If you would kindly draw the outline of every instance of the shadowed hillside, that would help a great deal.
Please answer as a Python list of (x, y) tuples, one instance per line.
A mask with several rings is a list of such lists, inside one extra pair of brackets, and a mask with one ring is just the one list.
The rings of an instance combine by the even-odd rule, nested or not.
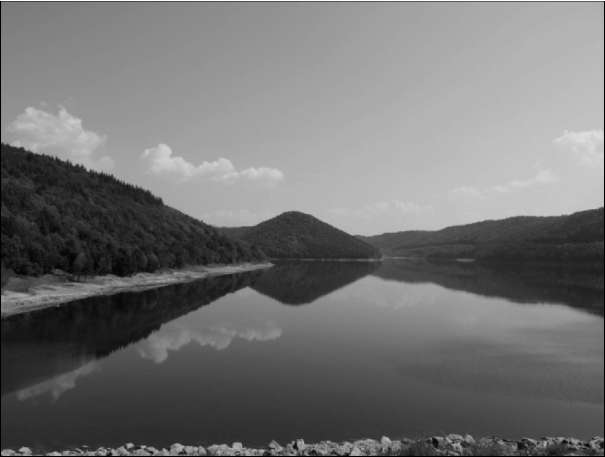
[(252, 286), (255, 290), (284, 304), (293, 305), (301, 305), (311, 303), (319, 298), (343, 287), (375, 271), (379, 267), (379, 262), (286, 262), (278, 262), (274, 267), (265, 270)]
[(2, 183), (1, 212), (2, 268), (9, 268), (20, 274), (37, 275), (60, 269), (77, 274), (107, 274), (127, 275), (139, 271), (152, 271), (165, 267), (181, 267), (188, 264), (229, 263), (262, 258), (260, 251), (223, 236), (216, 229), (163, 204), (162, 200), (145, 190), (118, 180), (111, 175), (89, 171), (83, 167), (48, 156), (31, 153), (23, 149), (1, 144), (1, 173)]
[(325, 258), (355, 259), (360, 258), (376, 258), (380, 256), (378, 250), (366, 243), (310, 215), (298, 212), (287, 212), (252, 227), (223, 228), (219, 229), (225, 234), (258, 247), (268, 256), (272, 258)]
[(604, 213), (603, 208), (579, 212), (566, 216), (540, 217), (516, 217), (500, 220), (493, 220), (458, 226), (449, 227), (438, 231), (413, 231), (390, 233), (374, 236), (360, 238), (378, 248), (387, 256), (431, 257), (436, 258), (460, 258), (465, 257), (489, 260), (511, 260), (580, 261), (603, 262)]

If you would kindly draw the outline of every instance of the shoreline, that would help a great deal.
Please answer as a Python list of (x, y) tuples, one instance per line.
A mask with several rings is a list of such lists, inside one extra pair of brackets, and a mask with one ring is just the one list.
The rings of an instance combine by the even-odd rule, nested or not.
[(226, 275), (273, 267), (273, 263), (245, 263), (222, 265), (192, 266), (181, 269), (173, 269), (150, 273), (138, 273), (131, 276), (123, 277), (112, 275), (93, 276), (87, 277), (80, 281), (72, 281), (57, 275), (47, 275), (47, 281), (42, 280), (25, 291), (10, 290), (10, 288), (3, 290), (0, 298), (1, 320), (11, 316), (51, 307), (94, 296), (105, 295), (112, 295), (123, 292), (138, 291), (146, 290), (174, 284), (190, 282), (208, 277)]
[[(116, 448), (106, 447), (91, 449), (86, 446), (58, 451), (46, 452), (46, 455), (56, 456), (69, 455), (75, 456), (82, 455), (97, 456), (120, 455), (136, 455), (140, 456), (169, 455), (228, 456), (236, 455), (259, 456), (300, 456), (313, 455), (324, 456), (335, 455), (342, 456), (349, 455), (353, 456), (436, 455), (460, 456), (499, 455), (529, 455), (533, 456), (550, 455), (603, 455), (603, 437), (595, 437), (585, 441), (573, 438), (557, 437), (547, 437), (538, 439), (524, 438), (517, 440), (511, 440), (492, 437), (475, 439), (469, 435), (450, 434), (446, 436), (435, 436), (414, 440), (410, 439), (392, 440), (384, 435), (380, 440), (366, 439), (349, 442), (336, 442), (326, 441), (310, 444), (301, 439), (282, 445), (273, 440), (268, 446), (259, 448), (249, 448), (238, 442), (209, 446), (173, 444), (167, 448), (157, 448), (150, 446), (128, 443)], [(17, 450), (5, 449), (1, 451), (1, 456), (18, 456), (39, 455), (26, 446)]]

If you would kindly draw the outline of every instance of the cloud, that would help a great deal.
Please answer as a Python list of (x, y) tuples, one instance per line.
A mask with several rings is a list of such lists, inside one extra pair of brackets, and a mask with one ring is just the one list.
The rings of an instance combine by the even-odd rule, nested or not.
[(535, 176), (524, 180), (513, 180), (505, 184), (491, 187), (493, 190), (500, 193), (508, 193), (517, 190), (554, 183), (559, 181), (558, 176), (551, 170), (545, 169), (543, 170), (539, 170)]
[(582, 165), (598, 168), (603, 174), (604, 162), (604, 133), (603, 129), (594, 129), (596, 130), (580, 131), (578, 132), (565, 130), (563, 135), (553, 140), (555, 144), (571, 151)]
[(520, 190), (554, 183), (559, 181), (558, 177), (551, 169), (543, 169), (538, 171), (535, 175), (529, 178), (520, 180), (512, 180), (506, 183), (492, 186), (489, 188), (483, 189), (471, 186), (463, 186), (452, 189), (447, 194), (454, 199), (484, 199), (495, 194), (509, 193)]
[(455, 198), (471, 198), (475, 199), (484, 198), (484, 193), (476, 187), (470, 186), (462, 186), (450, 190), (449, 195)]
[(284, 180), (283, 171), (274, 168), (264, 167), (252, 167), (238, 171), (229, 159), (221, 158), (211, 162), (205, 161), (198, 165), (194, 165), (182, 157), (174, 155), (172, 150), (167, 144), (159, 144), (154, 147), (146, 149), (140, 158), (147, 163), (148, 172), (156, 175), (173, 176), (183, 181), (195, 178), (206, 178), (217, 182), (230, 183), (241, 180), (246, 180), (269, 185), (274, 185)]
[(114, 165), (113, 159), (107, 155), (98, 157), (95, 153), (106, 141), (106, 137), (95, 132), (83, 129), (82, 120), (69, 113), (65, 108), (61, 107), (56, 115), (33, 107), (27, 107), (24, 112), (20, 114), (7, 126), (7, 131), (13, 138), (11, 145), (25, 148), (37, 153), (50, 155), (82, 165), (88, 168), (103, 171), (111, 170)]
[(432, 211), (432, 206), (418, 204), (413, 202), (409, 202), (397, 200), (391, 200), (389, 201), (380, 201), (365, 205), (358, 208), (334, 208), (328, 211), (330, 214), (340, 216), (346, 216), (364, 219), (370, 219), (385, 213), (404, 215), (424, 213)]
[(92, 361), (68, 373), (63, 374), (35, 385), (19, 390), (16, 394), (17, 398), (22, 401), (42, 395), (49, 393), (54, 401), (58, 400), (64, 393), (76, 387), (76, 383), (79, 378), (87, 376), (99, 370), (99, 367), (96, 361)]
[(282, 336), (282, 330), (273, 321), (268, 321), (259, 327), (239, 329), (230, 324), (220, 325), (201, 330), (196, 330), (180, 327), (175, 325), (165, 327), (153, 334), (138, 347), (138, 351), (141, 357), (151, 360), (159, 364), (167, 360), (170, 351), (177, 351), (194, 341), (201, 346), (208, 346), (220, 351), (229, 347), (233, 340), (238, 339), (251, 342), (258, 341), (269, 341), (277, 339)]

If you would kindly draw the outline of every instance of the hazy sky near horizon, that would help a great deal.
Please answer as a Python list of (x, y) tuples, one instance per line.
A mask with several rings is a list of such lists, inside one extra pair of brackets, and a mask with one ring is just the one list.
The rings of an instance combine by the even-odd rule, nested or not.
[(433, 229), (448, 225), (521, 214), (562, 214), (603, 205), (604, 17), (603, 3), (475, 4), (402, 3), (310, 4), (18, 4), (2, 3), (1, 140), (105, 170), (151, 190), (170, 205), (214, 225), (250, 225), (289, 209), (307, 212), (352, 233), (370, 234), (407, 229)]

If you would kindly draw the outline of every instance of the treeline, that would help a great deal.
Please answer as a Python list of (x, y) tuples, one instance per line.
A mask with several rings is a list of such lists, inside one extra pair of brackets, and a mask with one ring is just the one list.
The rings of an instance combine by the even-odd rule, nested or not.
[(501, 220), (483, 221), (472, 224), (450, 227), (437, 231), (407, 231), (360, 238), (377, 247), (387, 256), (405, 256), (437, 258), (471, 257), (477, 259), (510, 261), (517, 260), (560, 261), (603, 261), (604, 213), (603, 207), (564, 216), (544, 217), (515, 217)]
[(1, 144), (1, 151), (1, 255), (3, 279), (9, 270), (26, 275), (39, 275), (58, 269), (75, 274), (114, 274), (122, 276), (143, 271), (151, 272), (161, 268), (176, 268), (191, 264), (230, 263), (264, 258), (260, 249), (230, 239), (219, 233), (216, 229), (163, 204), (162, 200), (146, 190), (121, 181), (108, 174), (95, 172), (53, 157), (31, 153), (23, 149)]

